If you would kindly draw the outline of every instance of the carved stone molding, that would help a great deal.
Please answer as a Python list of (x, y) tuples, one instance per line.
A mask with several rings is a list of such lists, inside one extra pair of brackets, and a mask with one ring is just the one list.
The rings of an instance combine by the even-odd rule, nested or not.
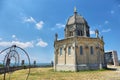
[(78, 48), (77, 44), (75, 47)]
[(85, 47), (85, 49), (88, 49), (89, 48), (87, 44)]
[(98, 45), (97, 47), (96, 45), (96, 49), (99, 49)]

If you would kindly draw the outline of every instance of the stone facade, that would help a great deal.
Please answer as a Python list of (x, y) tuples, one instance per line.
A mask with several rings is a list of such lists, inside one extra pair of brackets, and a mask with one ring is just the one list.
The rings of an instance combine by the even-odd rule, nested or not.
[(81, 16), (78, 14), (77, 13), (76, 8), (74, 11), (74, 15), (69, 18), (68, 20), (64, 32), (65, 30), (65, 39), (59, 40), (57, 40), (58, 36), (57, 34), (55, 35), (54, 48), (55, 61), (54, 64), (54, 70), (59, 71), (76, 71), (80, 70), (97, 69), (101, 69), (107, 66), (105, 65), (104, 52), (104, 44), (103, 37), (99, 38), (99, 32), (100, 31), (96, 30), (96, 38), (91, 38), (90, 35), (89, 31), (89, 27), (86, 20)]

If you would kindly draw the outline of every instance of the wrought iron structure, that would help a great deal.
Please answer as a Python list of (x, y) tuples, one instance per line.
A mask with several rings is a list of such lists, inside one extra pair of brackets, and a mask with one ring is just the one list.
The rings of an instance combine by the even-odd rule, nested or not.
[[(6, 80), (6, 76), (10, 77), (9, 78), (9, 80), (11, 80), (11, 73), (12, 73), (17, 70), (23, 69), (27, 69), (27, 71), (28, 71), (26, 76), (25, 79), (26, 80), (28, 79), (30, 72), (30, 59), (28, 53), (22, 48), (15, 45), (12, 45), (12, 46), (5, 49), (0, 52), (0, 54), (5, 54), (5, 56), (3, 62), (3, 68), (1, 70), (3, 71), (4, 77), (3, 75), (3, 80)], [(23, 64), (25, 65), (20, 65), (21, 55), (21, 53), (23, 53), (22, 56), (27, 57), (25, 58), (27, 61), (27, 65)], [(7, 74), (9, 75), (6, 75)]]

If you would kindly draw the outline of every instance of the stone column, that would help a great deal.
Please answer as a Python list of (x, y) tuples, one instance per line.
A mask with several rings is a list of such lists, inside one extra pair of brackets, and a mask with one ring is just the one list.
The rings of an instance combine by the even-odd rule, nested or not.
[(77, 56), (75, 55), (77, 55), (76, 51), (77, 53), (76, 49), (77, 45), (76, 47), (76, 40), (74, 43), (74, 63), (75, 71), (77, 71)]
[(64, 60), (65, 58), (64, 62), (65, 60), (64, 64), (66, 64), (66, 44), (64, 47)]
[(100, 49), (100, 45), (98, 51), (99, 49), (99, 69), (102, 69), (102, 57)]
[(99, 31), (97, 29), (95, 30), (96, 38), (99, 38)]
[(36, 66), (36, 60), (34, 60), (33, 65), (35, 68)]
[(56, 32), (55, 36), (55, 40), (56, 42), (58, 38), (58, 34)]
[(66, 28), (65, 27), (64, 32), (65, 40), (67, 38), (69, 34), (68, 33), (68, 29)]
[(74, 29), (73, 34), (74, 38), (76, 35), (76, 30)]
[(25, 62), (26, 61), (22, 60), (21, 65), (22, 66), (24, 66)]
[(84, 36), (87, 37), (86, 31), (86, 27), (83, 23), (84, 31)]
[(89, 50), (88, 52), (89, 48), (87, 44), (85, 45), (86, 57), (86, 64), (89, 69)]
[(56, 64), (57, 66), (57, 49), (55, 47), (54, 56), (54, 71), (56, 71), (56, 66), (57, 68)]

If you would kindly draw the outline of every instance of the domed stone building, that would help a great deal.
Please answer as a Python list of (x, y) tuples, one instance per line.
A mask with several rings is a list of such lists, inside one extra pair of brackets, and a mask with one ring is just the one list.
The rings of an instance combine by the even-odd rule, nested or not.
[(82, 70), (97, 69), (101, 69), (106, 67), (106, 65), (104, 57), (104, 44), (103, 37), (100, 38), (99, 35), (99, 31), (97, 30), (95, 30), (96, 37), (94, 38), (90, 37), (90, 33), (89, 28), (90, 28), (87, 22), (82, 16), (78, 14), (76, 9), (75, 7), (73, 16), (70, 16), (66, 24), (64, 31), (65, 38), (61, 40), (57, 40), (58, 36), (57, 34), (55, 35), (54, 48), (54, 54), (55, 58), (54, 63), (54, 70), (59, 71), (77, 71)]

